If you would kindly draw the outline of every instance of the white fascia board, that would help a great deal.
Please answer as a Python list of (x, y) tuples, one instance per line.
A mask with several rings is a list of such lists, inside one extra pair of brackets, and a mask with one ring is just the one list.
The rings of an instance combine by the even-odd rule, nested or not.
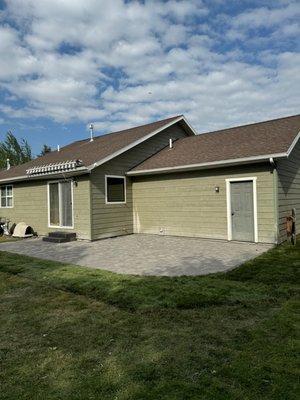
[(191, 124), (188, 122), (184, 115), (182, 117), (183, 120), (192, 132), (194, 135), (198, 135), (198, 134)]
[(294, 148), (298, 141), (300, 137), (300, 132), (299, 132), (293, 141), (289, 148), (287, 152), (287, 156), (288, 158), (290, 154)]
[(86, 168), (84, 166), (73, 171), (55, 171), (51, 173), (36, 175), (26, 175), (14, 177), (10, 178), (0, 179), (0, 184), (2, 183), (9, 182), (24, 181), (41, 180), (55, 178), (61, 178), (68, 177), (77, 176), (90, 173), (90, 171)]
[(132, 176), (162, 173), (167, 172), (165, 173), (177, 172), (209, 168), (218, 167), (232, 166), (238, 164), (242, 164), (259, 162), (268, 161), (272, 158), (286, 158), (288, 153), (278, 153), (276, 154), (259, 156), (243, 158), (224, 160), (213, 162), (194, 164), (184, 165), (173, 167), (169, 167), (153, 169), (144, 170), (136, 171), (127, 171), (126, 175)]
[(91, 170), (105, 163), (118, 156), (136, 146), (140, 144), (159, 133), (160, 132), (182, 120), (184, 121), (192, 132), (196, 134), (194, 130), (191, 126), (186, 120), (184, 116), (179, 116), (179, 117), (175, 119), (156, 130), (143, 137), (142, 138), (135, 141), (115, 152), (104, 158), (86, 167), (90, 170)]

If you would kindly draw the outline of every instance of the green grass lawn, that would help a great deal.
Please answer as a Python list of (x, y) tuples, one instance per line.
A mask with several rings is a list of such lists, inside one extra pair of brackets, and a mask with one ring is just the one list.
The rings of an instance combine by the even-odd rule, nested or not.
[(226, 274), (222, 273), (204, 277), (138, 277), (121, 275), (0, 252), (0, 399), (91, 399), (110, 400), (211, 399), (215, 400), (238, 399), (299, 399), (299, 372), (297, 361), (299, 353), (299, 283), (300, 245), (293, 247), (285, 245), (274, 249), (256, 259)]

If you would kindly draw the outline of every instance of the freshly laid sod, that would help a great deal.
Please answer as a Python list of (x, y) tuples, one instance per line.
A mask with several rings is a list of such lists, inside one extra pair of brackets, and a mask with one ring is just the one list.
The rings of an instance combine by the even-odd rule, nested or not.
[(299, 372), (297, 361), (299, 353), (299, 285), (300, 245), (293, 247), (284, 244), (230, 272), (203, 277), (136, 277), (116, 274), (0, 252), (0, 399), (93, 399), (110, 400), (211, 399), (215, 400), (238, 399), (299, 399)]

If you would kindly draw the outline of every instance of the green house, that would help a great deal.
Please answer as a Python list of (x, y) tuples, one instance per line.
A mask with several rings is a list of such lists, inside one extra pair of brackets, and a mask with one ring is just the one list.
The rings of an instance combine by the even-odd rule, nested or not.
[[(186, 236), (228, 240), (274, 243), (282, 242), (287, 238), (286, 221), (294, 209), (300, 214), (300, 115), (197, 135), (184, 116), (178, 116), (125, 130), (75, 142), (29, 162), (0, 172), (1, 197), (0, 217), (13, 223), (24, 222), (31, 226), (37, 234), (43, 236), (52, 231), (62, 231), (75, 232), (79, 239), (93, 240), (134, 233)], [(296, 218), (296, 229), (300, 226)]]

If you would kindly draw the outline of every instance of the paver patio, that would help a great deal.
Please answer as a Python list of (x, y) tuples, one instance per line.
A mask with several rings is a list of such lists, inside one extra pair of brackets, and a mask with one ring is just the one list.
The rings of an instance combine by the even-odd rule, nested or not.
[(194, 238), (148, 235), (139, 234), (118, 237), (92, 242), (81, 241), (59, 244), (44, 242), (39, 238), (24, 239), (20, 241), (1, 243), (0, 250), (46, 259), (75, 264), (93, 268), (98, 268), (118, 273), (145, 275), (165, 275), (169, 276), (190, 275), (203, 275), (228, 270), (270, 249), (273, 245), (210, 240)]

